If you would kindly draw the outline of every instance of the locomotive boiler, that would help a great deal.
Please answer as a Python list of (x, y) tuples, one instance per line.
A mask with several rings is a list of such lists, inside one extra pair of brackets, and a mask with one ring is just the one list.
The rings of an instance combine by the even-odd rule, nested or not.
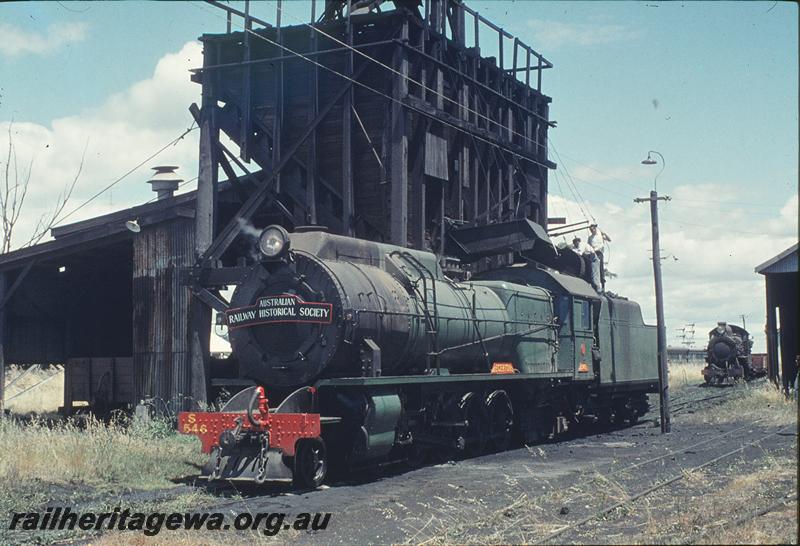
[[(435, 367), (448, 369), (449, 373), (471, 373), (485, 370), (488, 361), (519, 361), (523, 373), (533, 366), (549, 364), (553, 356), (542, 348), (554, 343), (552, 303), (548, 292), (537, 286), (511, 285), (490, 280), (461, 284), (450, 281), (442, 273), (433, 254), (319, 232), (293, 234), (291, 260), (253, 265), (234, 294), (227, 316), (230, 342), (243, 376), (273, 388), (296, 388), (324, 378), (418, 374)], [(363, 358), (375, 347), (380, 348), (380, 363)]]
[(719, 322), (717, 326), (709, 332), (709, 340), (706, 352), (706, 359), (707, 365), (702, 372), (706, 383), (710, 385), (719, 385), (735, 381), (740, 379), (749, 380), (766, 375), (766, 370), (755, 368), (752, 363), (751, 350), (753, 343), (748, 332), (744, 328), (724, 322)]
[[(330, 234), (323, 230), (299, 230), (291, 234), (277, 225), (264, 228), (258, 243), (262, 259), (245, 269), (224, 316), (239, 376), (254, 383), (231, 398), (220, 412), (183, 412), (179, 419), (179, 430), (199, 436), (205, 451), (211, 454), (208, 478), (294, 481), (307, 487), (321, 484), (330, 465), (353, 467), (396, 460), (419, 461), (434, 454), (504, 449), (515, 439), (533, 442), (588, 423), (632, 423), (647, 410), (646, 392), (657, 392), (656, 328), (644, 325), (638, 305), (624, 298), (597, 293), (588, 283), (535, 260), (558, 264), (558, 255), (539, 226), (527, 220), (481, 228), (483, 236), (505, 229), (516, 230), (520, 263), (475, 275), (468, 282), (449, 279), (432, 253)], [(463, 230), (462, 259), (477, 259), (486, 253), (471, 243), (471, 231)], [(504, 250), (489, 241), (494, 252)]]

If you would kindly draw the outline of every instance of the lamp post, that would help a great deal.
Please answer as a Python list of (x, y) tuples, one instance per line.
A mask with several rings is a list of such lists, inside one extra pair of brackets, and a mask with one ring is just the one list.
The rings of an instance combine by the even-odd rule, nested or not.
[(641, 163), (645, 165), (654, 165), (659, 163), (655, 160), (650, 156), (653, 154), (658, 155), (661, 160), (661, 169), (655, 177), (654, 182), (654, 191), (657, 191), (657, 179), (663, 172), (665, 168), (665, 160), (662, 154), (656, 151), (648, 151), (648, 155), (646, 159), (642, 160)]
[(671, 430), (669, 404), (668, 377), (666, 342), (666, 329), (663, 306), (663, 295), (659, 238), (658, 211), (658, 201), (671, 199), (667, 196), (658, 197), (657, 190), (657, 178), (665, 169), (665, 160), (659, 152), (650, 150), (646, 159), (640, 162), (645, 165), (654, 165), (658, 162), (652, 158), (652, 153), (660, 157), (662, 167), (654, 180), (654, 190), (650, 192), (649, 198), (634, 198), (635, 203), (649, 202), (651, 213), (652, 246), (657, 318), (657, 337), (659, 374), (659, 392), (661, 429), (662, 433), (667, 433)]

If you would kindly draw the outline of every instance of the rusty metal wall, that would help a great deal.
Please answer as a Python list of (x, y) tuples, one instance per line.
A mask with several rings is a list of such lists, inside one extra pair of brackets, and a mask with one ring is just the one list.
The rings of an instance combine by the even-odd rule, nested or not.
[(134, 394), (136, 402), (142, 399), (153, 398), (160, 399), (155, 403), (159, 411), (166, 409), (173, 411), (181, 406), (190, 392), (190, 364), (187, 332), (190, 291), (180, 280), (180, 268), (194, 264), (194, 225), (191, 219), (179, 218), (171, 221), (144, 227), (134, 239), (133, 266), (133, 348)]

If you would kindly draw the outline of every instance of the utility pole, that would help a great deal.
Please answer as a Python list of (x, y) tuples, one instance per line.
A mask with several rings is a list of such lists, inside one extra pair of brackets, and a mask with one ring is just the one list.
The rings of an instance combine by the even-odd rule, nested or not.
[(669, 433), (671, 428), (670, 421), (666, 337), (666, 327), (664, 318), (660, 250), (659, 243), (658, 200), (666, 201), (670, 199), (667, 195), (659, 197), (655, 190), (650, 192), (649, 198), (634, 198), (635, 203), (650, 202), (654, 277), (655, 285), (657, 324), (657, 337), (659, 368), (659, 389), (661, 433)]

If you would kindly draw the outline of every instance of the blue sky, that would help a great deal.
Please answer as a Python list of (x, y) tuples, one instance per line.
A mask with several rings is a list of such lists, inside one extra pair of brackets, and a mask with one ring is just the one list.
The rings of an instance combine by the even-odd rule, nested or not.
[[(559, 122), (550, 139), (559, 168), (551, 177), (551, 215), (567, 215), (576, 222), (588, 211), (613, 238), (609, 268), (619, 275), (611, 289), (641, 301), (646, 318), (653, 318), (647, 205), (634, 205), (631, 198), (646, 195), (659, 168), (640, 165), (649, 149), (664, 155), (667, 167), (659, 178), (659, 191), (674, 197), (661, 208), (664, 253), (679, 258), (664, 261), (667, 316), (672, 331), (691, 321), (707, 332), (719, 318), (733, 321), (743, 312), (758, 331), (764, 322), (763, 279), (753, 273), (755, 266), (797, 241), (798, 91), (797, 5), (789, 2), (468, 2), (468, 4), (545, 55), (556, 66), (544, 74), (543, 90), (553, 98), (551, 117)], [(20, 161), (35, 157), (31, 209), (42, 210), (77, 166), (82, 148), (87, 145), (87, 164), (73, 199), (75, 206), (190, 126), (187, 106), (199, 97), (199, 86), (189, 83), (186, 69), (200, 64), (197, 36), (224, 31), (224, 13), (210, 6), (193, 2), (24, 2), (0, 5), (0, 125), (4, 135), (12, 118)], [(71, 220), (151, 199), (144, 168), (74, 215)], [(180, 165), (187, 180), (196, 172), (196, 132), (165, 154)], [(284, 2), (284, 25), (308, 20), (309, 2)], [(273, 22), (276, 2), (253, 2), (253, 14)]]

